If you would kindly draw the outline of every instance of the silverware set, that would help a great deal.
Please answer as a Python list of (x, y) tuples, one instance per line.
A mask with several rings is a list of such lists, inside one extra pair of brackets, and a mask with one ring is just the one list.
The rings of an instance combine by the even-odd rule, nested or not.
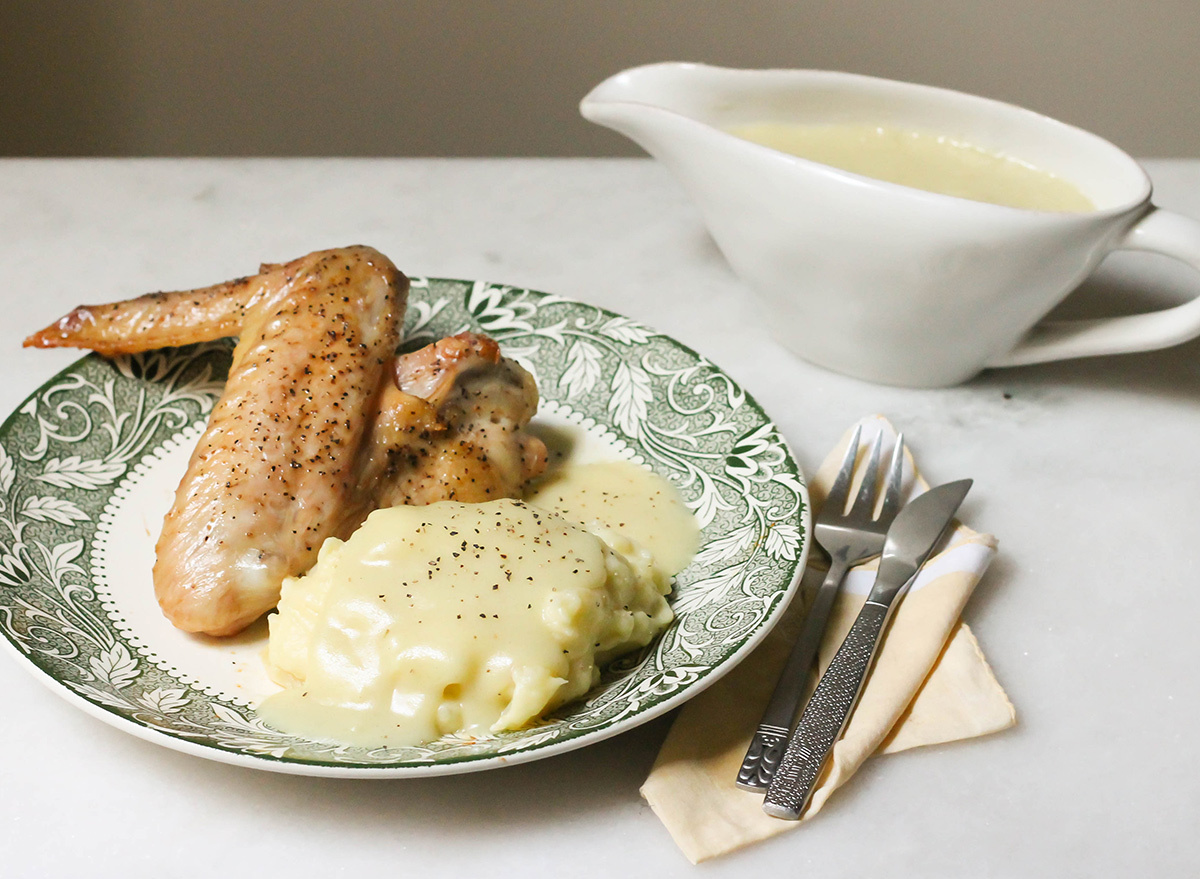
[[(830, 569), (818, 591), (738, 773), (737, 787), (765, 793), (764, 812), (777, 818), (800, 819), (833, 748), (851, 717), (891, 616), (946, 531), (972, 483), (966, 479), (938, 486), (902, 506), (903, 437), (898, 437), (883, 475), (880, 435), (870, 447), (857, 494), (848, 506), (860, 449), (861, 428), (856, 429), (849, 443), (846, 455), (814, 526), (814, 538), (830, 559)], [(835, 600), (848, 569), (878, 557), (881, 561), (872, 590), (793, 728), (806, 683)]]

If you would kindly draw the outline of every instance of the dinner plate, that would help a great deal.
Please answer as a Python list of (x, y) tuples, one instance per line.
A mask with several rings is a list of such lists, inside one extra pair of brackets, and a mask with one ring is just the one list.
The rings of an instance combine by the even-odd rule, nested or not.
[(246, 767), (313, 775), (401, 777), (474, 771), (531, 760), (591, 744), (656, 717), (700, 692), (744, 658), (773, 626), (798, 587), (810, 541), (806, 484), (785, 441), (754, 399), (716, 366), (678, 342), (635, 321), (598, 307), (548, 294), (484, 282), (429, 278), (413, 280), (406, 322), (406, 350), (463, 330), (487, 333), (536, 376), (542, 400), (535, 428), (578, 460), (618, 458), (641, 463), (673, 482), (702, 525), (701, 546), (692, 564), (677, 577), (670, 599), (676, 619), (650, 647), (612, 663), (589, 695), (529, 729), (482, 736), (451, 736), (417, 747), (368, 749), (302, 738), (271, 729), (254, 712), (256, 702), (274, 690), (261, 662), (267, 629), (262, 621), (232, 639), (185, 635), (166, 622), (154, 601), (151, 576), (157, 533), (196, 440), (223, 386), (233, 349), (230, 340), (117, 358), (84, 357), (39, 388), (0, 426), (0, 630), (10, 651), (56, 693), (116, 727), (177, 750)]

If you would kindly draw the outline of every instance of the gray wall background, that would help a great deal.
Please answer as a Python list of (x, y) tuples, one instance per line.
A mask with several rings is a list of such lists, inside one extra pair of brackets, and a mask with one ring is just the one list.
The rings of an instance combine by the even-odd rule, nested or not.
[(592, 85), (624, 67), (660, 60), (692, 60), (734, 66), (778, 66), (841, 69), (967, 90), (1024, 105), (1098, 132), (1138, 156), (1200, 156), (1197, 76), (1200, 72), (1200, 3), (1195, 0), (912, 0), (458, 0), (194, 0), (0, 0), (0, 155), (371, 155), (388, 156), (637, 155), (636, 146), (579, 118), (576, 104)]

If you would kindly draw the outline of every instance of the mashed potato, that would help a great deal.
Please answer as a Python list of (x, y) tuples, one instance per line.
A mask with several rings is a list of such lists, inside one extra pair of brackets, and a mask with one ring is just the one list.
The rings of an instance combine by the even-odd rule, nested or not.
[(276, 680), (287, 688), (258, 707), (261, 717), (284, 731), (361, 746), (403, 746), (434, 740), (448, 733), (475, 734), (520, 728), (588, 690), (598, 681), (600, 664), (646, 644), (673, 619), (666, 599), (675, 565), (660, 567), (650, 552), (596, 520), (589, 531), (546, 509), (507, 499), (480, 504), (445, 503), (377, 510), (348, 541), (327, 540), (309, 574), (285, 581), (277, 615), (271, 617), (268, 666)]

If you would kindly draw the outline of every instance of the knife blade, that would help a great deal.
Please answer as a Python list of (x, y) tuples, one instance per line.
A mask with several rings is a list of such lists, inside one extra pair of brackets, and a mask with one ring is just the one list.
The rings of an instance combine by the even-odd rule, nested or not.
[(765, 796), (763, 810), (771, 816), (797, 821), (808, 804), (819, 775), (854, 710), (892, 613), (953, 521), (953, 517), (973, 482), (967, 479), (941, 485), (915, 498), (899, 513), (888, 532), (874, 585), (856, 620), (820, 680), (797, 725)]

